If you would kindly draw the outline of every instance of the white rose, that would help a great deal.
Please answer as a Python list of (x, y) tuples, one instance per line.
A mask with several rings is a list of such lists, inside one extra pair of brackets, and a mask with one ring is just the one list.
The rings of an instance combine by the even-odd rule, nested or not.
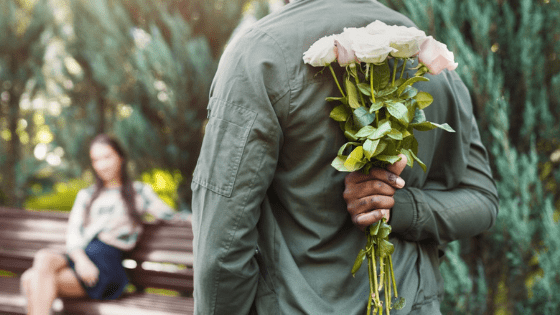
[(368, 33), (372, 35), (376, 35), (385, 33), (390, 26), (389, 26), (383, 22), (378, 20), (376, 20), (365, 27), (367, 32)]
[(385, 61), (390, 53), (397, 50), (391, 47), (389, 37), (382, 35), (375, 35), (369, 34), (363, 27), (360, 31), (355, 33), (353, 37), (353, 43), (352, 47), (359, 61), (369, 63), (380, 64)]
[(335, 47), (335, 35), (323, 37), (318, 40), (303, 54), (303, 61), (307, 64), (317, 67), (326, 66), (336, 60)]
[(380, 21), (375, 21), (366, 26), (367, 33), (374, 35), (381, 35), (388, 36), (390, 41), (390, 46), (396, 49), (397, 51), (391, 53), (392, 57), (407, 58), (415, 56), (419, 52), (421, 43), (426, 39), (426, 33), (413, 27), (400, 26), (392, 25), (388, 25)]
[(413, 27), (395, 26), (390, 29), (391, 38), (391, 42), (390, 46), (396, 49), (398, 51), (390, 54), (394, 57), (405, 58), (413, 57), (418, 54), (420, 50), (420, 46), (426, 38), (426, 33)]

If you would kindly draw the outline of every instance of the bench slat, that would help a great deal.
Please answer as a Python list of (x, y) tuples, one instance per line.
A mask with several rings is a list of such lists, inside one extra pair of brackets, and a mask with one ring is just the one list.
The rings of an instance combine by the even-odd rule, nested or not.
[[(88, 299), (69, 300), (64, 298), (65, 312), (69, 314), (143, 314), (149, 315), (164, 314), (192, 314), (194, 305), (192, 297), (193, 279), (193, 263), (192, 244), (193, 234), (190, 221), (182, 223), (173, 223), (165, 222), (145, 224), (143, 233), (136, 248), (125, 254), (125, 258), (136, 260), (137, 268), (127, 270), (131, 283), (140, 288), (154, 287), (178, 291), (183, 295), (178, 297), (163, 296), (142, 293), (126, 294), (114, 301), (95, 301)], [(64, 253), (68, 213), (52, 212), (48, 211), (40, 212), (0, 207), (0, 270), (7, 270), (19, 274), (31, 267), (35, 253), (42, 248), (49, 248)], [(0, 277), (0, 314), (25, 314), (25, 301), (19, 292), (19, 278)], [(178, 269), (172, 264), (186, 266)], [(162, 265), (152, 264), (148, 262), (165, 263)]]

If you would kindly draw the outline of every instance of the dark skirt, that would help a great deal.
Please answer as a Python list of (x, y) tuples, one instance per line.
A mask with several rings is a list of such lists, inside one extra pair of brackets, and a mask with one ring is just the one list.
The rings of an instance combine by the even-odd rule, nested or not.
[(87, 293), (90, 298), (101, 300), (109, 300), (118, 298), (125, 288), (128, 283), (128, 279), (124, 268), (122, 265), (122, 258), (123, 254), (121, 250), (106, 244), (95, 238), (88, 245), (85, 250), (86, 254), (92, 262), (96, 265), (99, 270), (99, 276), (96, 285), (92, 287), (87, 286), (78, 275), (75, 269), (73, 260), (66, 254), (66, 257), (69, 267), (73, 269), (80, 283)]

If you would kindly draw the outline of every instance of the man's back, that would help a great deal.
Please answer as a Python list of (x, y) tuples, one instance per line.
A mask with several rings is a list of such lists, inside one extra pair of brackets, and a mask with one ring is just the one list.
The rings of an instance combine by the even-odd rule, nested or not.
[[(374, 1), (302, 0), (289, 5), (279, 13), (267, 17), (229, 44), (223, 56), (212, 86), (206, 135), (192, 185), (195, 239), (195, 290), (196, 312), (200, 314), (246, 314), (252, 305), (259, 314), (364, 314), (369, 290), (367, 270), (363, 267), (353, 279), (350, 272), (355, 257), (366, 241), (363, 233), (351, 223), (343, 197), (345, 174), (335, 170), (330, 164), (345, 139), (337, 123), (328, 117), (333, 105), (324, 101), (326, 97), (339, 95), (330, 73), (302, 64), (303, 52), (320, 37), (342, 32), (344, 27), (362, 27), (377, 19), (390, 24), (413, 26), (410, 20)], [(409, 190), (431, 185), (435, 189), (445, 190), (457, 186), (467, 166), (464, 156), (470, 142), (473, 121), (470, 102), (457, 102), (455, 88), (465, 89), (455, 75), (447, 74), (435, 77), (421, 88), (433, 94), (436, 100), (427, 113), (432, 121), (447, 122), (456, 129), (465, 130), (449, 136), (433, 131), (419, 137), (421, 158), (430, 169), (426, 175), (417, 167), (402, 174)], [(438, 235), (422, 235), (422, 242), (391, 238), (396, 247), (393, 258), (399, 292), (407, 298), (407, 306), (400, 313), (405, 314), (415, 310), (422, 314), (437, 314), (442, 293), (441, 281), (438, 269)], [(403, 213), (400, 229), (403, 235), (411, 231), (415, 213)], [(445, 157), (435, 153), (443, 141), (454, 144)], [(409, 192), (402, 194), (401, 207), (414, 207), (410, 201), (415, 195)], [(392, 220), (399, 233), (399, 216), (394, 214)]]

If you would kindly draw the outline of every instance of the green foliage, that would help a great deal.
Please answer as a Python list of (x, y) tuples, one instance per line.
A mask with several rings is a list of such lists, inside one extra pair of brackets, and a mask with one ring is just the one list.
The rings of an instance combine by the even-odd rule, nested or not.
[(80, 190), (89, 186), (91, 183), (83, 179), (76, 179), (66, 183), (58, 183), (54, 185), (52, 192), (27, 199), (23, 208), (35, 210), (48, 210), (69, 211), (71, 210), (77, 195)]
[(560, 214), (560, 187), (556, 184), (560, 178), (560, 96), (558, 92), (560, 80), (560, 2), (523, 0), (493, 1), (471, 0), (458, 2), (446, 0), (412, 0), (408, 1), (384, 1), (411, 18), (418, 26), (449, 46), (455, 53), (456, 60), (459, 64), (457, 71), (470, 90), (484, 143), (489, 150), (491, 163), (500, 197), (500, 211), (496, 225), (492, 230), (473, 239), (450, 244), (446, 261), (440, 266), (446, 282), (446, 298), (442, 309), (444, 313), (463, 314), (490, 314), (494, 313), (555, 314), (560, 306), (560, 272), (557, 267), (560, 256), (560, 230), (557, 225)]
[[(40, 194), (27, 199), (23, 208), (35, 210), (46, 210), (69, 211), (71, 210), (78, 192), (82, 189), (92, 185), (91, 175), (83, 178), (71, 180), (67, 182), (60, 182), (54, 185), (51, 192)], [(178, 197), (177, 189), (182, 180), (182, 174), (177, 170), (172, 172), (160, 169), (151, 169), (141, 174), (141, 181), (150, 185), (159, 197), (171, 207), (176, 209)], [(41, 186), (36, 188), (41, 191)]]
[(153, 169), (143, 173), (141, 177), (143, 182), (149, 184), (162, 200), (168, 204), (171, 208), (177, 208), (176, 202), (178, 198), (177, 189), (183, 178), (180, 171), (176, 170), (172, 172), (160, 169)]
[[(417, 157), (418, 145), (413, 130), (424, 131), (440, 128), (450, 132), (455, 132), (448, 124), (438, 124), (427, 121), (423, 109), (431, 104), (434, 98), (428, 93), (419, 91), (411, 85), (415, 83), (430, 80), (422, 76), (426, 73), (425, 67), (409, 68), (418, 70), (412, 78), (404, 75), (409, 59), (395, 58), (391, 66), (387, 60), (380, 65), (370, 64), (354, 64), (347, 67), (344, 79), (344, 91), (340, 89), (341, 97), (328, 97), (326, 101), (333, 101), (342, 103), (332, 109), (330, 116), (333, 120), (338, 121), (346, 137), (349, 141), (342, 146), (332, 164), (335, 169), (345, 172), (361, 170), (366, 174), (373, 165), (384, 167), (400, 160), (399, 154), (405, 154), (408, 159), (408, 164), (411, 168), (415, 160), (426, 172), (426, 165)], [(395, 77), (400, 60), (402, 64), (400, 78)], [(332, 75), (339, 87), (337, 77)], [(327, 66), (332, 70), (332, 65)], [(390, 74), (393, 67), (393, 75)]]
[[(103, 132), (115, 135), (123, 144), (130, 158), (133, 178), (156, 166), (179, 171), (185, 179), (178, 187), (180, 207), (185, 208), (190, 201), (190, 181), (201, 143), (209, 89), (219, 56), (250, 2), (255, 14), (262, 16), (268, 12), (268, 3), (263, 0), (210, 1), (152, 0), (39, 0), (33, 1), (8, 0), (0, 2), (0, 175), (0, 193), (2, 205), (22, 206), (22, 201), (35, 193), (29, 188), (39, 181), (62, 182), (79, 177), (89, 167), (88, 144), (96, 134)], [(38, 144), (46, 144), (47, 156), (58, 155), (53, 159), (35, 158), (34, 151)]]

